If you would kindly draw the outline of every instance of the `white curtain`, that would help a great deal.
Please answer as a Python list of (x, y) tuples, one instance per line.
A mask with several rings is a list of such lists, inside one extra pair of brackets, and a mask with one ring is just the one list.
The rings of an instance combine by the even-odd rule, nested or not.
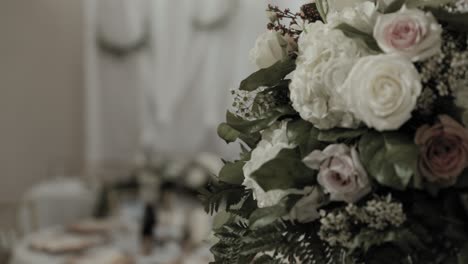
[[(224, 119), (225, 112), (231, 101), (229, 90), (236, 88), (240, 81), (255, 70), (248, 60), (248, 53), (258, 35), (265, 30), (267, 21), (264, 12), (269, 2), (277, 2), (294, 10), (299, 7), (301, 0), (256, 1), (243, 0), (86, 0), (86, 70), (87, 112), (86, 116), (87, 132), (87, 162), (93, 164), (105, 161), (119, 160), (128, 161), (142, 148), (149, 148), (157, 152), (186, 156), (191, 156), (202, 151), (208, 151), (226, 155), (233, 154), (235, 150), (230, 150), (216, 135), (216, 125)], [(98, 37), (120, 46), (129, 46), (146, 36), (150, 36), (148, 45), (130, 55), (118, 59), (101, 52), (96, 44)]]
[(149, 48), (145, 48), (124, 57), (117, 58), (103, 52), (99, 47), (98, 43), (100, 39), (117, 46), (130, 46), (140, 40), (146, 32), (150, 14), (150, 3), (146, 0), (85, 0), (85, 60), (86, 94), (86, 160), (88, 168), (93, 169), (107, 163), (129, 162), (139, 150), (142, 126), (143, 92), (151, 83), (151, 74), (153, 67), (153, 59)]

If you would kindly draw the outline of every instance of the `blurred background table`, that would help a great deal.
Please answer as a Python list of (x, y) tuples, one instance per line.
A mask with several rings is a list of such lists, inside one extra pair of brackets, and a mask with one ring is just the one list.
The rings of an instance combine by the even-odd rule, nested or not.
[[(192, 247), (187, 247), (175, 240), (159, 241), (154, 247), (150, 255), (144, 256), (140, 253), (139, 238), (136, 228), (122, 225), (115, 228), (100, 241), (90, 246), (86, 246), (86, 242), (93, 238), (93, 234), (84, 235), (69, 232), (63, 227), (55, 227), (46, 229), (29, 235), (22, 239), (14, 249), (10, 264), (122, 264), (205, 264), (211, 261), (211, 257), (208, 244), (202, 243)], [(55, 252), (33, 248), (38, 243), (43, 243), (45, 248), (49, 244), (53, 243), (55, 238), (55, 242), (66, 239), (76, 239), (77, 244), (82, 239), (84, 245), (75, 247), (80, 249), (75, 250), (57, 247)], [(66, 248), (67, 243), (60, 244)], [(164, 231), (170, 231), (169, 227)], [(73, 246), (68, 243), (69, 247)]]

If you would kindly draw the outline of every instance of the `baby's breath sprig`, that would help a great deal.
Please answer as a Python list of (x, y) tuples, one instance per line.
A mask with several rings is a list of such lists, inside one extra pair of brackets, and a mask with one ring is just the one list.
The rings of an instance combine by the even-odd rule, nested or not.
[(464, 13), (468, 12), (468, 1), (464, 0), (456, 0), (451, 3), (446, 4), (444, 7), (448, 12), (455, 13)]
[(330, 212), (320, 211), (320, 222), (321, 226), (318, 234), (320, 238), (331, 246), (351, 247), (352, 243), (352, 238), (356, 235), (365, 230), (367, 231), (380, 232), (392, 227), (397, 228), (404, 224), (407, 218), (404, 212), (402, 204), (393, 200), (392, 195), (382, 197), (376, 197), (368, 202), (362, 207), (350, 203), (345, 209), (337, 210)]
[(291, 12), (289, 8), (282, 10), (277, 6), (269, 4), (267, 11), (269, 15), (270, 21), (266, 27), (270, 30), (274, 30), (285, 36), (291, 37), (297, 40), (299, 36), (302, 32), (302, 24), (307, 23), (311, 23), (321, 19), (320, 15), (317, 9), (315, 4), (307, 4), (301, 7), (301, 11), (296, 13)]
[[(294, 13), (288, 8), (283, 10), (276, 6), (269, 4), (267, 11), (269, 13), (270, 21), (266, 27), (270, 30), (274, 30), (278, 32), (284, 36), (290, 36), (288, 37), (298, 38), (302, 31), (299, 26), (299, 22), (301, 18), (299, 13)], [(288, 24), (284, 24), (286, 20), (290, 20)]]
[(252, 92), (240, 90), (232, 90), (231, 93), (233, 96), (233, 102), (232, 106), (235, 114), (245, 119), (249, 120), (261, 118), (267, 113), (276, 108), (281, 106), (290, 104), (291, 103), (289, 98), (287, 89), (281, 89), (277, 87), (269, 88), (262, 87), (257, 90)]
[(231, 90), (231, 94), (233, 95), (233, 101), (232, 105), (234, 113), (237, 115), (246, 119), (250, 119), (252, 116), (251, 112), (251, 108), (254, 98), (254, 96), (250, 93), (246, 91), (240, 90)]
[[(434, 99), (431, 93), (436, 95), (436, 97), (443, 97), (452, 96), (459, 81), (468, 79), (468, 67), (467, 34), (455, 34), (445, 31), (442, 37), (444, 41), (440, 53), (423, 62), (415, 63), (419, 70), (424, 88), (426, 91), (423, 91), (424, 99), (418, 103), (418, 109), (427, 112), (431, 108), (429, 105), (430, 101), (434, 102)], [(429, 88), (432, 91), (427, 91)]]

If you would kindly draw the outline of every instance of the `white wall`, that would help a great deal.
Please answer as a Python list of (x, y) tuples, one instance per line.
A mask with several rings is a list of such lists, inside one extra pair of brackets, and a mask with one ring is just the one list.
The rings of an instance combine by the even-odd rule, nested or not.
[(83, 141), (83, 111), (82, 28), (82, 14), (81, 1), (73, 0), (0, 0), (0, 204), (18, 199), (29, 186), (49, 176), (50, 169), (65, 160), (71, 170), (79, 171), (82, 165)]

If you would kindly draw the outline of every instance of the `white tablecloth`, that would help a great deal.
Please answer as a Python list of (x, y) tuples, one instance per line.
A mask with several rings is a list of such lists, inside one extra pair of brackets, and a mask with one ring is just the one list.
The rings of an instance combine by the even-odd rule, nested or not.
[[(64, 264), (74, 255), (52, 255), (32, 250), (30, 247), (30, 242), (41, 237), (46, 237), (58, 232), (63, 232), (63, 228), (51, 228), (40, 232), (29, 235), (18, 244), (15, 249), (10, 264)], [(164, 245), (154, 248), (152, 256), (143, 256), (139, 255), (135, 256), (136, 260), (136, 264), (172, 264), (181, 256), (182, 252), (181, 247), (175, 242), (171, 242)], [(94, 253), (111, 249), (120, 250), (129, 253), (135, 253), (139, 249), (133, 244), (137, 242), (134, 237), (126, 235), (119, 236), (113, 236), (113, 242), (88, 250), (87, 253)], [(204, 245), (184, 255), (182, 263), (185, 264), (207, 264), (211, 259), (208, 245)], [(130, 245), (133, 249), (129, 248), (129, 243)]]

